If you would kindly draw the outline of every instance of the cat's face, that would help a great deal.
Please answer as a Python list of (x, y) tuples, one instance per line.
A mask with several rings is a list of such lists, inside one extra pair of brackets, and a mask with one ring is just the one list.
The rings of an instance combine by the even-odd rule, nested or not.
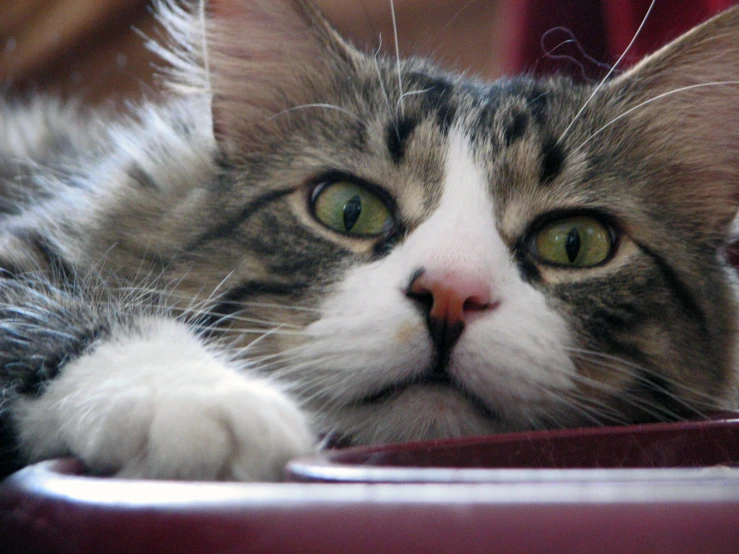
[[(690, 84), (739, 78), (739, 12), (735, 11), (687, 45), (681, 43), (599, 90), (558, 79), (542, 82), (520, 79), (485, 85), (448, 76), (421, 61), (402, 62), (361, 54), (334, 36), (313, 11), (290, 2), (213, 2), (218, 35), (212, 52), (215, 94), (213, 114), (225, 174), (216, 205), (229, 222), (193, 241), (187, 262), (202, 270), (189, 269), (182, 282), (226, 279), (218, 312), (235, 312), (248, 326), (272, 330), (252, 342), (245, 353), (291, 388), (316, 413), (319, 426), (361, 443), (440, 437), (508, 430), (663, 418), (718, 407), (733, 393), (736, 329), (733, 283), (720, 255), (737, 205), (739, 127), (735, 107), (739, 89), (735, 84), (665, 95), (663, 102), (649, 100)], [(732, 57), (711, 65), (688, 47), (702, 41)], [(264, 34), (250, 44), (234, 45), (251, 30)]]

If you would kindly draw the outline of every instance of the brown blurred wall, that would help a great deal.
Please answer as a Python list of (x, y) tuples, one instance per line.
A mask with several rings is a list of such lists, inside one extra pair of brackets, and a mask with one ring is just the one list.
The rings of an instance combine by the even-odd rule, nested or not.
[[(156, 25), (147, 0), (8, 0), (0, 3), (0, 93), (21, 94), (37, 90), (52, 91), (63, 96), (73, 95), (91, 103), (96, 103), (156, 96), (158, 90), (153, 67), (161, 62), (144, 48), (142, 38), (136, 29), (148, 36), (156, 36)], [(451, 0), (395, 0), (401, 53), (432, 55), (448, 67), (494, 77), (501, 73), (501, 62), (495, 53), (501, 51), (505, 40), (505, 19), (498, 0), (474, 0), (462, 2)], [(393, 52), (394, 44), (389, 0), (317, 0), (335, 26), (360, 45), (375, 48), (382, 33), (383, 50)]]

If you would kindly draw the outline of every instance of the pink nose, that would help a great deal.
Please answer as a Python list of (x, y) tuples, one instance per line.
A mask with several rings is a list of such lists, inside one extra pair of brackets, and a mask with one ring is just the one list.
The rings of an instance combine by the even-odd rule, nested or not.
[(466, 313), (486, 310), (490, 307), (491, 299), (489, 287), (480, 280), (476, 280), (457, 273), (434, 276), (425, 272), (413, 280), (409, 288), (409, 294), (416, 296), (430, 296), (432, 301), (429, 316), (436, 319), (443, 319), (450, 323), (463, 322)]
[(471, 313), (493, 309), (497, 304), (491, 297), (490, 285), (482, 279), (465, 275), (459, 272), (436, 272), (423, 271), (413, 279), (407, 291), (407, 296), (417, 301), (426, 308), (430, 333), (435, 343), (447, 352), (458, 340)]

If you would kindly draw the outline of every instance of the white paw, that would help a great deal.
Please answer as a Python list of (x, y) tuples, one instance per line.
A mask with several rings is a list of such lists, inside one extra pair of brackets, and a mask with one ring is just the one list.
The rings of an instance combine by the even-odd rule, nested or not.
[(180, 324), (159, 320), (148, 322), (145, 332), (130, 334), (102, 344), (91, 353), (69, 364), (40, 399), (26, 402), (18, 419), (22, 445), (35, 458), (57, 455), (66, 449), (82, 459), (93, 469), (129, 477), (216, 480), (280, 480), (285, 462), (291, 458), (312, 451), (314, 440), (305, 415), (293, 401), (269, 383), (237, 373), (207, 349)]
[(280, 393), (259, 382), (220, 382), (204, 391), (199, 387), (179, 387), (158, 396), (152, 407), (149, 420), (140, 429), (137, 452), (132, 451), (121, 457), (123, 462), (119, 476), (190, 479), (261, 480), (280, 481), (284, 465), (289, 459), (312, 450), (312, 438), (304, 416), (293, 402)]

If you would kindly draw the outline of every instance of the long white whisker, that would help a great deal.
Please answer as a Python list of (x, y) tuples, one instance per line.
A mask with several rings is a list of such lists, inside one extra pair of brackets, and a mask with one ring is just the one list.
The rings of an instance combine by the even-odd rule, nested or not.
[(252, 349), (262, 341), (271, 335), (278, 334), (279, 327), (275, 327), (275, 328), (266, 332), (260, 337), (251, 342), (248, 346), (246, 350)]
[[(569, 351), (585, 359), (591, 360), (597, 363), (602, 363), (603, 367), (607, 367), (638, 378), (642, 372), (654, 373), (654, 372), (631, 362), (609, 354), (588, 350), (573, 348), (565, 348)], [(660, 374), (660, 378), (670, 385), (681, 388), (686, 389), (685, 385), (665, 375)], [(691, 390), (694, 394), (701, 396), (712, 405), (716, 401), (715, 397), (696, 390)], [(607, 360), (613, 362), (618, 365), (607, 365), (599, 360)], [(667, 391), (662, 391), (673, 396), (675, 395)]]
[[(382, 72), (380, 68), (379, 61), (379, 56), (382, 46), (382, 35), (381, 32), (378, 36), (379, 42), (378, 46), (374, 53), (374, 63), (378, 78), (382, 94), (386, 104), (388, 111), (389, 116), (393, 117), (393, 112), (386, 87), (382, 76)], [(397, 123), (396, 125), (396, 134), (397, 132)]]
[(404, 116), (403, 93), (401, 66), (398, 36), (398, 32), (394, 4), (394, 0), (390, 0), (391, 13), (395, 44), (396, 66), (397, 71), (399, 92), (400, 94), (399, 100), (401, 116)]
[(558, 139), (556, 144), (559, 145), (575, 123), (596, 95), (604, 85), (628, 53), (639, 36), (657, 0), (652, 0), (649, 7), (633, 37), (618, 59), (598, 85), (595, 88), (583, 105), (570, 122)]
[(475, 0), (468, 0), (461, 8), (456, 11), (452, 17), (448, 20), (444, 26), (433, 38), (432, 43), (437, 43), (447, 30), (459, 17), (464, 11), (468, 9), (471, 5), (475, 3)]
[[(626, 401), (632, 405), (639, 408), (652, 416), (658, 418), (666, 416), (675, 419), (680, 419), (679, 415), (664, 406), (657, 405), (639, 397), (631, 395), (618, 394), (619, 398)], [(586, 355), (580, 354), (578, 357), (601, 368), (605, 368), (617, 373), (625, 373), (638, 377), (638, 373), (632, 373), (620, 364), (611, 364), (598, 359), (596, 355)], [(652, 386), (660, 392), (665, 394), (690, 411), (704, 418), (705, 414), (698, 409), (696, 405), (684, 401), (681, 396), (674, 393), (661, 387), (657, 387), (653, 383)], [(598, 385), (599, 381), (590, 379), (585, 382), (590, 386), (609, 392), (607, 386), (602, 384)], [(663, 377), (667, 382), (680, 386), (680, 384)]]
[(254, 307), (269, 308), (279, 310), (298, 311), (314, 313), (320, 313), (323, 311), (316, 308), (312, 308), (300, 306), (293, 306), (270, 303), (233, 301), (233, 305), (243, 306), (243, 309), (253, 308)]
[(302, 329), (301, 325), (284, 322), (267, 320), (258, 318), (240, 316), (236, 315), (240, 312), (232, 313), (222, 313), (209, 311), (205, 310), (189, 312), (188, 315), (193, 316), (209, 316), (218, 317), (220, 321), (233, 321), (243, 323), (259, 324), (271, 327), (276, 325), (279, 326), (290, 327), (294, 329)]
[(210, 59), (207, 39), (208, 35), (206, 28), (206, 0), (201, 0), (199, 3), (199, 13), (198, 13), (201, 36), (200, 38), (201, 42), (203, 66), (204, 73), (206, 80), (208, 91), (212, 91), (210, 64)]
[(584, 140), (573, 152), (577, 152), (583, 148), (587, 143), (606, 129), (624, 117), (637, 110), (653, 102), (672, 95), (689, 90), (712, 86), (735, 85), (739, 85), (739, 81), (716, 81), (714, 82), (700, 83), (683, 87), (663, 93), (640, 103), (617, 116), (604, 125), (599, 129)]
[(398, 101), (399, 105), (405, 97), (415, 95), (423, 94), (430, 91), (430, 90), (434, 90), (431, 88), (425, 88), (427, 89), (422, 89), (413, 91), (409, 91), (402, 94), (401, 95)]
[[(656, 420), (662, 420), (666, 417), (674, 420), (680, 419), (678, 415), (662, 406), (656, 405), (640, 397), (629, 394), (625, 394), (604, 383), (598, 381), (594, 379), (579, 376), (575, 379), (585, 384), (594, 389), (602, 391), (610, 396), (615, 397), (647, 414)], [(587, 403), (591, 406), (593, 411), (602, 416), (606, 416), (611, 421), (624, 424), (632, 422), (625, 418), (620, 412), (607, 404), (602, 402), (594, 403), (593, 399), (583, 395), (579, 395), (583, 402)], [(617, 369), (612, 366), (601, 366), (611, 369)], [(591, 363), (598, 364), (593, 360), (587, 360)]]
[(286, 109), (273, 115), (266, 120), (270, 121), (280, 116), (294, 111), (306, 109), (329, 109), (334, 110), (349, 116), (366, 125), (366, 122), (361, 118), (352, 112), (342, 107), (326, 103), (310, 103), (296, 106)]
[[(261, 335), (257, 340), (261, 340), (262, 336), (273, 335), (299, 336), (303, 333), (297, 331), (283, 330), (269, 330), (254, 328), (242, 328), (238, 329), (217, 330), (219, 335), (224, 335), (228, 334), (235, 335)], [(197, 325), (192, 326), (197, 329), (209, 330), (213, 329), (209, 326)]]
[[(195, 296), (174, 290), (170, 291), (164, 291), (153, 287), (144, 289), (142, 285), (134, 286), (119, 286), (116, 290), (123, 292), (139, 293), (142, 291), (150, 293), (166, 293), (167, 298), (183, 300), (190, 300), (189, 306), (194, 306), (198, 304), (206, 307), (218, 298), (213, 298), (214, 294), (209, 295), (207, 299), (199, 299), (197, 293)], [(273, 308), (277, 310), (296, 311), (301, 311), (315, 313), (321, 313), (321, 309), (302, 306), (293, 306), (285, 304), (268, 303), (253, 301), (233, 301), (227, 303), (240, 306), (246, 309), (253, 307)], [(183, 308), (187, 312), (189, 308)], [(203, 312), (207, 311), (203, 308)]]

